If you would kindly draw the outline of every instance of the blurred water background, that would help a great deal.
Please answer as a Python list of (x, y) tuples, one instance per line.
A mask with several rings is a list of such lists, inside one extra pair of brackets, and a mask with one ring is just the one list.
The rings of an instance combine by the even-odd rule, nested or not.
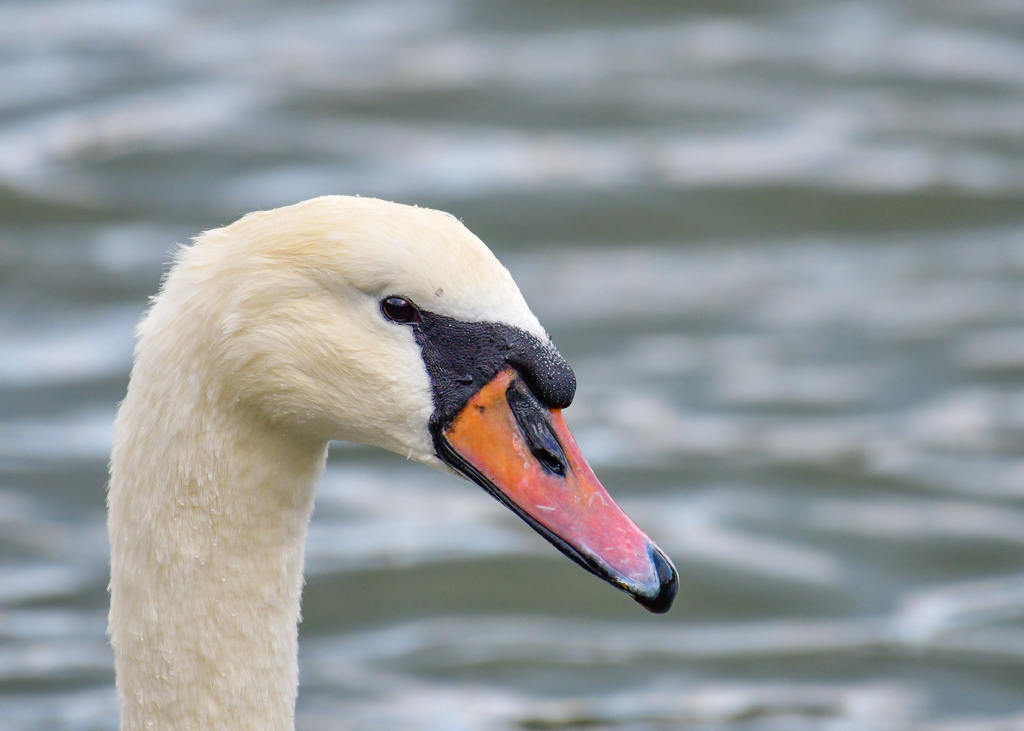
[(247, 212), (327, 193), (359, 193), (451, 210), (498, 252), (580, 379), (567, 419), (606, 487), (674, 558), (683, 578), (677, 607), (658, 619), (570, 563), (477, 488), (369, 448), (335, 445), (311, 529), (301, 655), (300, 729), (891, 729), (981, 731), (1024, 729), (1024, 5), (1020, 0), (681, 0), (677, 2), (420, 0), (257, 2), (146, 0), (4, 0), (0, 6), (0, 725), (9, 730), (116, 728), (111, 652), (105, 638), (107, 559), (103, 500), (112, 418), (129, 374), (133, 327), (178, 241)]

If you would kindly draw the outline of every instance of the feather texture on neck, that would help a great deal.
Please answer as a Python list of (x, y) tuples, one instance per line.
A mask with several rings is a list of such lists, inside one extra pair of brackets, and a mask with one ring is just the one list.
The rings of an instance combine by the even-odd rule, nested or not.
[(252, 414), (246, 407), (218, 393), (201, 370), (186, 364), (204, 362), (188, 351), (160, 352), (158, 348), (140, 356), (129, 393), (119, 412), (109, 494), (112, 559), (110, 634), (115, 649), (123, 729), (292, 729), (297, 683), (297, 634), (306, 530), (326, 455), (326, 442), (290, 436)]

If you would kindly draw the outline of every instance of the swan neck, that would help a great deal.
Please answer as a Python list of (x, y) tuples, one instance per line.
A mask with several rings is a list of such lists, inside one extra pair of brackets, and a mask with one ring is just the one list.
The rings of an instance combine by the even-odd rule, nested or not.
[(175, 729), (293, 729), (297, 684), (297, 630), (307, 527), (326, 456), (326, 444), (298, 440), (209, 395), (203, 388), (155, 386), (176, 380), (163, 380), (137, 366), (117, 419), (108, 498), (110, 539), (112, 547), (110, 633), (115, 659), (123, 731)]

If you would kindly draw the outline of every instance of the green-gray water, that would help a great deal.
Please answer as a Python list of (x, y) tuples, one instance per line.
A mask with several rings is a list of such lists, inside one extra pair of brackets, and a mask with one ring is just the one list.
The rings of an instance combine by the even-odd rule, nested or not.
[(1011, 0), (867, 2), (495, 2), (448, 0), (270, 3), (0, 1), (0, 726), (11, 729), (115, 729), (112, 657), (104, 636), (107, 574), (103, 495), (112, 416), (127, 382), (134, 325), (178, 241), (249, 211), (331, 192), (373, 195), (452, 211), (494, 248), (575, 370), (581, 386), (566, 417), (606, 487), (675, 560), (683, 581), (676, 608), (656, 618), (568, 561), (477, 488), (369, 448), (335, 445), (310, 532), (301, 656), (300, 729), (757, 729), (987, 731), (1024, 729), (1024, 2)]

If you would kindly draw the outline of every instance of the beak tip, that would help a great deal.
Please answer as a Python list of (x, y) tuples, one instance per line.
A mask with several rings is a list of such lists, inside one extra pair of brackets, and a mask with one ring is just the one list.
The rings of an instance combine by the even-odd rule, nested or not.
[(677, 594), (678, 588), (678, 574), (673, 564), (658, 546), (651, 544), (649, 553), (658, 581), (657, 591), (649, 596), (638, 594), (633, 598), (646, 609), (655, 614), (663, 614), (669, 611)]

